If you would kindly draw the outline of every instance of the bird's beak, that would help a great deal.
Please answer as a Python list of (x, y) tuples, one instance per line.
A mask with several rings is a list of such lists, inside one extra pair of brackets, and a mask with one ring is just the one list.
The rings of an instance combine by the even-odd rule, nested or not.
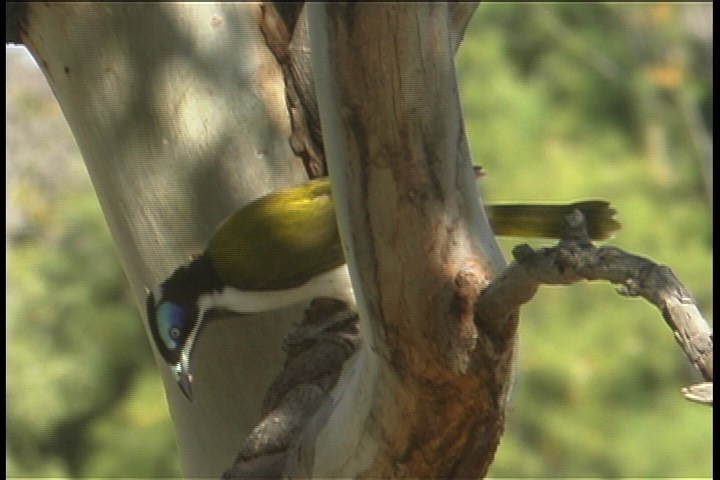
[(192, 402), (192, 375), (188, 372), (183, 372), (179, 377), (177, 383), (183, 393), (188, 400)]
[(193, 377), (190, 371), (188, 354), (187, 356), (184, 352), (181, 356), (181, 361), (174, 365), (172, 369), (174, 372), (178, 385), (185, 396), (190, 401), (192, 401), (192, 383)]
[(192, 349), (197, 335), (204, 324), (202, 313), (185, 342), (180, 354), (180, 358), (177, 364), (175, 364), (173, 368), (179, 387), (188, 400), (192, 401), (192, 385), (193, 377), (190, 371), (190, 361)]

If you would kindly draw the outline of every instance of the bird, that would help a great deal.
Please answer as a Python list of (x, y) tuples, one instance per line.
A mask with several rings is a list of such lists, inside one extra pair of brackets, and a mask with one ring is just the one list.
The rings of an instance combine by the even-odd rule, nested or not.
[[(146, 317), (154, 345), (172, 372), (182, 393), (191, 401), (193, 378), (190, 367), (192, 351), (205, 325), (207, 313), (214, 310), (246, 314), (265, 312), (301, 303), (318, 297), (335, 298), (353, 307), (354, 298), (337, 226), (330, 182), (326, 176), (295, 186), (274, 191), (251, 202), (233, 213), (219, 225), (204, 251), (176, 269), (165, 281), (148, 292), (146, 302)], [(562, 238), (565, 231), (565, 216), (577, 209), (584, 213), (589, 237), (594, 240), (608, 239), (621, 226), (614, 218), (616, 211), (605, 200), (588, 200), (566, 204), (524, 204), (486, 205), (485, 209), (493, 232), (500, 236)]]

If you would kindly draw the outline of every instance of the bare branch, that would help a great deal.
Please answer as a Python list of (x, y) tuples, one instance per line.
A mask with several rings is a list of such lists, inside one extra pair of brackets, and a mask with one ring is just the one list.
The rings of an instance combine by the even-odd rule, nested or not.
[(681, 392), (688, 400), (707, 405), (712, 406), (713, 402), (713, 382), (703, 382), (682, 389)]
[[(502, 328), (502, 319), (530, 300), (541, 284), (554, 285), (567, 285), (584, 280), (604, 280), (621, 285), (619, 291), (622, 295), (643, 297), (658, 308), (688, 358), (708, 383), (713, 381), (713, 352), (712, 331), (703, 317), (688, 290), (678, 279), (669, 267), (657, 264), (649, 259), (628, 253), (616, 247), (596, 247), (588, 240), (582, 215), (577, 211), (567, 219), (569, 223), (568, 237), (555, 247), (536, 250), (527, 245), (520, 245), (512, 251), (516, 261), (491, 283), (479, 298), (475, 308), (479, 320), (486, 328), (498, 330)], [(687, 393), (707, 399), (707, 389), (690, 388)]]
[(292, 132), (289, 141), (293, 152), (302, 159), (309, 177), (314, 178), (327, 175), (327, 168), (323, 146), (319, 115), (310, 58), (310, 49), (306, 13), (301, 3), (291, 8), (281, 2), (267, 2), (262, 5), (262, 15), (260, 27), (269, 48), (275, 56), (282, 70), (285, 84), (288, 115), (291, 122)]
[(330, 299), (316, 299), (307, 310), (302, 325), (285, 339), (284, 346), (288, 356), (284, 368), (267, 391), (263, 405), (262, 419), (243, 444), (232, 467), (223, 475), (227, 478), (269, 476), (281, 477), (287, 457), (289, 446), (299, 440), (299, 434), (337, 383), (343, 364), (360, 347), (361, 339), (359, 334), (357, 314), (347, 309), (343, 303)]

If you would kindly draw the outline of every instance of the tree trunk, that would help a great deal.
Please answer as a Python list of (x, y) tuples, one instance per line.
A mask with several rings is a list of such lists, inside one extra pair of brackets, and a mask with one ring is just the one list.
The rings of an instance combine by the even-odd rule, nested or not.
[[(492, 339), (475, 325), (471, 308), (482, 286), (505, 266), (480, 206), (467, 147), (457, 91), (448, 5), (362, 5), (310, 4), (308, 9), (317, 92), (339, 223), (359, 307), (364, 344), (360, 354), (365, 374), (340, 387), (353, 389), (342, 395), (315, 446), (315, 462), (313, 476), (483, 476), (492, 460), (502, 429), (513, 347), (513, 326)], [(341, 452), (324, 439), (352, 436), (348, 450)], [(354, 397), (352, 408), (343, 409), (343, 401)], [(321, 469), (334, 461), (338, 470)], [(348, 432), (348, 423), (363, 429)]]
[[(82, 3), (72, 4), (30, 3), (21, 38), (41, 66), (76, 138), (138, 305), (144, 315), (146, 291), (164, 280), (176, 267), (203, 250), (218, 223), (243, 204), (274, 189), (305, 181), (302, 161), (294, 157), (288, 145), (289, 125), (281, 73), (258, 28), (260, 6), (248, 4), (114, 4)], [(282, 366), (281, 339), (301, 315), (302, 308), (250, 317), (243, 321), (221, 321), (209, 327), (196, 348), (195, 376), (204, 380), (191, 404), (179, 391), (163, 360), (155, 355), (165, 383), (184, 470), (187, 477), (218, 477), (233, 459), (242, 440), (257, 422), (264, 392)]]

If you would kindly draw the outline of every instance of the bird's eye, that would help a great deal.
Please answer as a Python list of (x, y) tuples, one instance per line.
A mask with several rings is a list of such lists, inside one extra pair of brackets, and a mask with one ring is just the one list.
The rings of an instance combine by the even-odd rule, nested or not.
[(182, 332), (186, 327), (188, 321), (187, 310), (182, 306), (172, 302), (163, 302), (159, 307), (157, 312), (158, 324), (158, 329), (161, 338), (167, 349), (172, 350), (176, 350), (179, 346), (179, 341)]
[(179, 339), (180, 335), (180, 331), (179, 329), (175, 327), (171, 327), (169, 330), (169, 334), (171, 338), (175, 340)]

